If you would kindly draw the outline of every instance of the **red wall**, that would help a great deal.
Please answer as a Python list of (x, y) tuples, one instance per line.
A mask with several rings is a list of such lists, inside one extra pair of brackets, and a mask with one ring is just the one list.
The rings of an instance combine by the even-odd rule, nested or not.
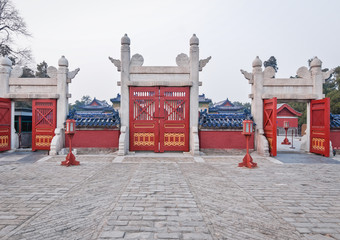
[[(72, 147), (79, 148), (109, 148), (118, 149), (119, 138), (120, 132), (118, 129), (111, 129), (85, 130), (77, 129), (75, 134), (72, 140)], [(69, 147), (68, 137), (66, 135), (65, 140), (65, 147)]]
[(333, 149), (335, 149), (339, 150), (340, 148), (340, 129), (334, 130), (331, 129), (330, 134), (330, 141), (331, 139)]
[(298, 125), (298, 118), (277, 118), (277, 127), (282, 127), (283, 129), (284, 125), (284, 121), (288, 121), (289, 123), (289, 127), (296, 127), (297, 129)]
[[(222, 131), (221, 130), (217, 131), (210, 130), (208, 131), (204, 130), (199, 132), (200, 148), (203, 149), (246, 149), (246, 138), (242, 133), (242, 131), (230, 131), (226, 130)], [(254, 135), (253, 133), (249, 141), (249, 145), (250, 149), (254, 149)]]

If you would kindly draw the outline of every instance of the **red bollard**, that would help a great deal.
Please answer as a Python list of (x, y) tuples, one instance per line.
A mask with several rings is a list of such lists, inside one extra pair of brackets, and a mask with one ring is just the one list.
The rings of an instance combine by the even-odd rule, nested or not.
[(287, 137), (287, 133), (289, 126), (289, 122), (288, 121), (284, 121), (285, 136), (285, 138), (281, 144), (284, 145), (290, 145), (291, 143), (289, 141)]
[(252, 158), (249, 153), (249, 139), (251, 135), (253, 130), (252, 125), (253, 127), (253, 121), (249, 120), (244, 120), (243, 123), (243, 130), (242, 135), (243, 133), (246, 137), (246, 144), (247, 152), (243, 159), (243, 162), (239, 163), (238, 166), (240, 167), (244, 167), (253, 168), (257, 167), (257, 163), (254, 163)]
[(69, 152), (67, 156), (66, 157), (65, 161), (63, 161), (62, 160), (61, 165), (66, 166), (76, 165), (80, 165), (80, 162), (75, 160), (76, 159), (73, 153), (72, 152), (72, 139), (75, 133), (75, 120), (71, 119), (68, 119), (66, 122), (66, 129), (65, 134), (68, 135), (69, 141)]

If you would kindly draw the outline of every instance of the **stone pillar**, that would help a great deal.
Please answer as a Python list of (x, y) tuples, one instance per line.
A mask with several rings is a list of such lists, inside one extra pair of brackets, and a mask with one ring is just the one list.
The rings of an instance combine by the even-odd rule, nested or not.
[(311, 61), (310, 66), (310, 70), (312, 78), (313, 84), (313, 94), (315, 94), (318, 96), (317, 99), (321, 99), (324, 98), (323, 89), (323, 83), (325, 83), (325, 79), (323, 78), (323, 74), (321, 70), (322, 62), (316, 57)]
[(9, 79), (11, 71), (12, 63), (10, 59), (6, 56), (0, 59), (0, 97), (4, 99), (9, 92)]
[(130, 40), (126, 33), (121, 40), (121, 104), (120, 108), (121, 112), (121, 134), (119, 140), (119, 146), (118, 155), (127, 155), (129, 148), (129, 90), (128, 83), (130, 79)]
[(253, 69), (252, 73), (253, 77), (253, 84), (252, 88), (253, 92), (252, 107), (252, 113), (254, 120), (256, 124), (255, 139), (255, 147), (258, 153), (263, 156), (269, 156), (269, 147), (267, 139), (264, 135), (263, 124), (263, 101), (262, 97), (263, 93), (263, 89), (264, 75), (262, 69), (262, 62), (257, 55), (252, 64)]
[(59, 59), (58, 63), (59, 67), (57, 73), (57, 93), (59, 97), (57, 101), (57, 128), (63, 129), (64, 127), (64, 122), (66, 121), (68, 105), (68, 97), (67, 99), (68, 88), (67, 79), (69, 70), (68, 69), (68, 60), (63, 56)]
[(199, 155), (199, 147), (198, 126), (198, 113), (199, 105), (198, 107), (199, 85), (199, 46), (199, 40), (194, 33), (190, 40), (190, 80), (193, 84), (190, 89), (190, 152), (194, 155)]
[(14, 125), (15, 121), (15, 103), (13, 100), (11, 103), (11, 149), (17, 149), (19, 146), (19, 138), (16, 132)]

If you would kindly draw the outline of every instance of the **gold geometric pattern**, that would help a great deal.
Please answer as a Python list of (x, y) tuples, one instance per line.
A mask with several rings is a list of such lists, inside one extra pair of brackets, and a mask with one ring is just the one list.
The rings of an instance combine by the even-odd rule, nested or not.
[(7, 147), (8, 147), (9, 143), (9, 136), (7, 135), (4, 135), (0, 136), (0, 148)]
[(134, 133), (134, 146), (154, 146), (154, 144), (155, 140), (154, 133)]
[(184, 146), (185, 144), (185, 134), (183, 133), (165, 133), (164, 136), (164, 146)]
[(321, 138), (312, 138), (312, 148), (313, 150), (324, 151), (325, 149), (324, 145), (325, 139)]
[(52, 139), (54, 137), (50, 135), (36, 135), (36, 146), (43, 147), (49, 147)]

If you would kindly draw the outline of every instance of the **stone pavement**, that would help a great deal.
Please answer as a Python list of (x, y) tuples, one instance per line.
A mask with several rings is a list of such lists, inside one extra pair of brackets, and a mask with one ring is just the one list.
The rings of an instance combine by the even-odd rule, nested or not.
[(114, 155), (81, 155), (76, 158), (82, 165), (73, 167), (63, 167), (59, 165), (65, 157), (43, 157), (38, 161), (22, 162), (20, 156), (0, 155), (0, 239), (340, 239), (340, 164), (281, 164), (276, 159), (260, 157), (253, 153), (254, 160), (260, 166), (256, 169), (238, 168), (236, 164), (242, 160), (242, 155), (217, 156), (205, 155), (195, 159), (189, 155), (177, 154), (160, 155), (156, 154), (138, 154), (121, 158)]

